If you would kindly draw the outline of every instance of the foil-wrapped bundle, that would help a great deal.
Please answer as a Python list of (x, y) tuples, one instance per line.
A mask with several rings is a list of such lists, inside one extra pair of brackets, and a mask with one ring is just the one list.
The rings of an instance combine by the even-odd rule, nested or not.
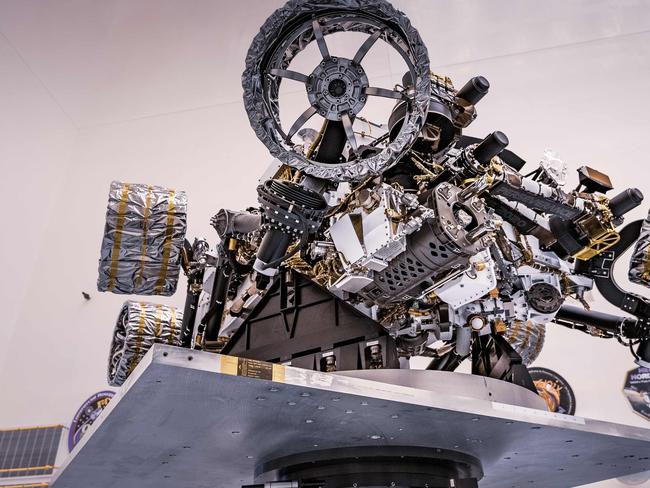
[(642, 224), (640, 236), (635, 245), (630, 263), (629, 273), (628, 274), (630, 281), (641, 285), (650, 286), (650, 212)]
[(504, 336), (509, 343), (522, 358), (522, 363), (526, 366), (532, 364), (536, 360), (540, 353), (544, 344), (545, 334), (545, 324), (537, 324), (531, 321), (524, 322), (520, 321), (516, 321), (505, 331)]
[(98, 290), (122, 294), (157, 295), (169, 296), (175, 292), (180, 271), (180, 262), (186, 227), (186, 213), (187, 201), (185, 192), (149, 185), (123, 183), (115, 181), (111, 184), (99, 265)]
[(117, 320), (110, 351), (107, 376), (109, 385), (118, 386), (122, 385), (146, 353), (154, 343), (161, 343), (180, 346), (183, 313), (173, 307), (157, 304), (133, 301), (126, 301), (123, 306)]

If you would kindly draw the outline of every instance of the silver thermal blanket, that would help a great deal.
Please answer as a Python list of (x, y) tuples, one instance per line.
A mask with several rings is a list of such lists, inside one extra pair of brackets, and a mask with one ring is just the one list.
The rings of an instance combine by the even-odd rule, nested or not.
[(107, 377), (109, 385), (120, 387), (154, 343), (160, 343), (178, 346), (180, 342), (183, 314), (182, 312), (173, 307), (157, 304), (133, 301), (126, 301), (123, 306), (117, 320), (109, 357)]
[(641, 285), (650, 286), (650, 212), (642, 224), (640, 236), (635, 245), (630, 263), (629, 276), (630, 281)]
[(181, 254), (186, 230), (186, 213), (187, 201), (185, 192), (149, 185), (123, 183), (115, 181), (111, 184), (99, 265), (98, 290), (122, 294), (157, 295), (169, 296), (175, 292), (179, 275)]

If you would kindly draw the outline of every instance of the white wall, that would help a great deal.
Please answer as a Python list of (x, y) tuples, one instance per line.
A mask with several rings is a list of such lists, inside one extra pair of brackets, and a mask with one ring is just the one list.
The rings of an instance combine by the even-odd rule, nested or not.
[[(53, 214), (54, 206), (67, 175), (77, 130), (5, 36), (0, 35), (0, 203), (2, 210), (2, 237), (0, 241), (0, 261), (4, 278), (0, 283), (0, 300), (3, 318), (0, 327), (0, 358), (6, 357), (6, 350), (14, 347), (11, 338), (13, 329), (19, 324), (25, 298), (35, 300), (41, 292), (36, 288), (31, 288), (31, 279), (36, 269), (36, 257), (45, 247), (44, 234), (49, 221), (57, 218)], [(2, 403), (1, 410), (3, 414), (13, 410)], [(3, 373), (0, 385), (5, 383)], [(23, 348), (28, 349), (28, 345), (24, 343)]]
[[(249, 127), (240, 99), (239, 78), (250, 39), (278, 1), (251, 1), (238, 4), (208, 0), (66, 1), (0, 0), (0, 154), (4, 216), (0, 261), (6, 277), (0, 286), (0, 303), (6, 315), (0, 329), (0, 427), (69, 421), (82, 400), (105, 386), (105, 368), (113, 322), (124, 297), (95, 292), (96, 266), (102, 232), (108, 186), (112, 179), (167, 185), (189, 192), (189, 236), (214, 237), (207, 220), (221, 207), (241, 208), (256, 203), (255, 182), (270, 158)], [(637, 186), (650, 195), (647, 160), (650, 65), (650, 3), (646, 1), (564, 1), (405, 0), (394, 2), (410, 16), (428, 44), (434, 72), (451, 76), (459, 86), (476, 73), (485, 75), (492, 83), (491, 93), (480, 104), (479, 117), (468, 133), (479, 137), (498, 128), (510, 136), (511, 148), (534, 163), (547, 146), (556, 149), (572, 169), (587, 163), (610, 174), (617, 188)], [(547, 345), (536, 365), (552, 368), (565, 376), (575, 389), (579, 415), (649, 427), (650, 423), (632, 413), (621, 393), (625, 373), (635, 365), (624, 347), (550, 325)], [(386, 87), (402, 74), (394, 58), (382, 50), (373, 62)], [(159, 300), (183, 306), (181, 291), (175, 297)], [(299, 94), (291, 94), (295, 109), (299, 109)], [(90, 292), (93, 298), (86, 303), (80, 292)], [(611, 310), (597, 298), (596, 306)], [(599, 486), (620, 486), (614, 481)], [(642, 217), (643, 208), (631, 217)]]

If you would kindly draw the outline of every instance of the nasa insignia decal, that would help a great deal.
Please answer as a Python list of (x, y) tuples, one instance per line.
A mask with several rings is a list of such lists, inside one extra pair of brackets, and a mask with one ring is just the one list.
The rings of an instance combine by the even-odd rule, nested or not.
[(624, 388), (624, 393), (634, 411), (648, 420), (650, 420), (650, 368), (639, 367), (628, 372)]
[(68, 438), (68, 445), (69, 451), (72, 451), (82, 437), (96, 419), (107, 405), (115, 393), (113, 391), (105, 390), (97, 393), (88, 398), (77, 411), (70, 426)]

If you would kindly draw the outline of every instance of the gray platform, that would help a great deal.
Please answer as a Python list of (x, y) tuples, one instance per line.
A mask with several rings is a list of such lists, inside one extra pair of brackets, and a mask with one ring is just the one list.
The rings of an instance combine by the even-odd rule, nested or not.
[[(371, 445), (417, 446), (450, 449), (468, 453), (482, 460), (485, 477), (479, 484), (481, 488), (568, 487), (650, 470), (650, 430), (546, 412), (538, 409), (509, 405), (500, 401), (510, 396), (533, 407), (538, 407), (523, 389), (504, 391), (502, 385), (467, 375), (437, 376), (440, 387), (427, 390), (347, 376), (320, 373), (265, 363), (239, 361), (235, 358), (159, 345), (150, 351), (71, 455), (54, 482), (54, 488), (137, 488), (236, 488), (253, 482), (254, 466), (268, 459), (312, 450)], [(460, 394), (454, 391), (453, 383), (459, 384)]]

